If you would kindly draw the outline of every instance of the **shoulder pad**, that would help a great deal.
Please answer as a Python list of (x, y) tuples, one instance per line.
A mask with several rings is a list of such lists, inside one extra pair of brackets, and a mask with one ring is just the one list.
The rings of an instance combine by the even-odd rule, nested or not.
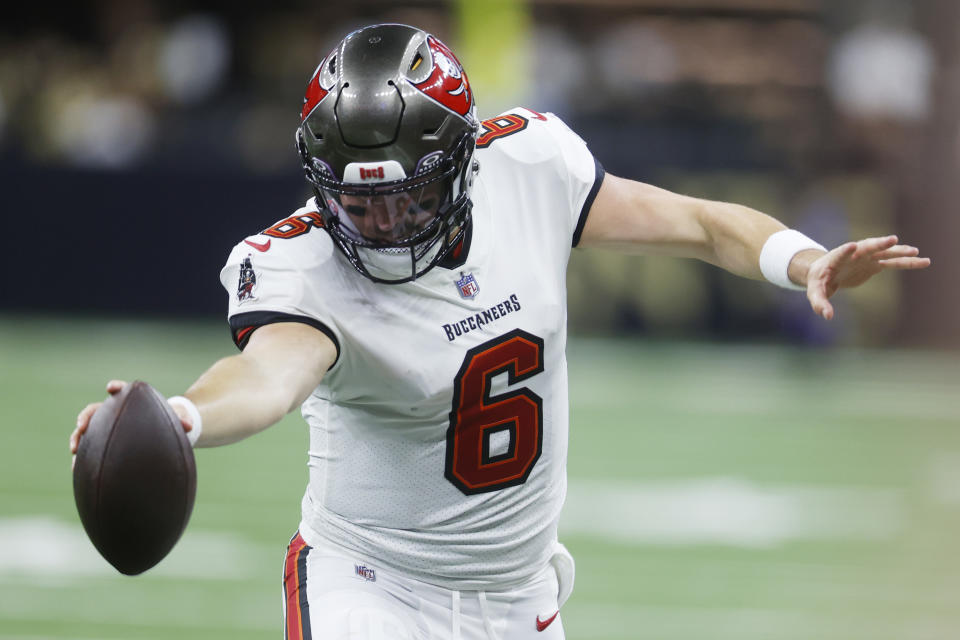
[(571, 147), (583, 149), (587, 144), (558, 117), (551, 113), (542, 114), (529, 108), (518, 107), (481, 122), (481, 128), (477, 140), (477, 150), (492, 149), (524, 162), (540, 162), (564, 153)]
[(271, 265), (275, 268), (298, 270), (308, 269), (331, 258), (333, 254), (333, 245), (328, 235), (323, 229), (323, 221), (312, 199), (291, 215), (280, 220), (257, 234), (249, 236), (234, 246), (227, 261), (228, 265), (239, 262), (249, 255), (259, 264)]

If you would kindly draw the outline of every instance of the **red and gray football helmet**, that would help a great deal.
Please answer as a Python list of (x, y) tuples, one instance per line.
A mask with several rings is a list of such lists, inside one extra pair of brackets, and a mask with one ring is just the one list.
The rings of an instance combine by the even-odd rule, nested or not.
[(437, 264), (463, 237), (472, 207), (470, 192), (476, 166), (473, 159), (478, 124), (472, 90), (462, 66), (452, 52), (434, 36), (413, 27), (397, 24), (378, 24), (350, 33), (320, 64), (307, 86), (296, 141), (308, 181), (313, 186), (319, 211), (333, 240), (357, 271), (376, 282), (399, 283), (416, 279)]

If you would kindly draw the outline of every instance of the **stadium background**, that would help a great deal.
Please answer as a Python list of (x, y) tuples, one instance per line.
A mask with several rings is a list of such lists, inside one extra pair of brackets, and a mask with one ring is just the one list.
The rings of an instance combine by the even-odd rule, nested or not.
[(837, 321), (823, 324), (806, 310), (804, 298), (685, 261), (576, 252), (570, 267), (572, 419), (569, 498), (561, 532), (578, 559), (577, 591), (562, 614), (571, 639), (640, 638), (955, 638), (960, 636), (960, 467), (957, 260), (960, 128), (960, 4), (949, 0), (900, 1), (736, 0), (463, 0), (456, 2), (276, 2), (257, 11), (222, 2), (103, 1), (50, 9), (24, 4), (6, 9), (0, 29), (0, 182), (5, 232), (0, 264), (0, 640), (63, 638), (273, 638), (279, 633), (279, 564), (285, 542), (296, 525), (307, 435), (298, 416), (238, 446), (199, 452), (200, 488), (194, 518), (181, 544), (160, 567), (137, 579), (122, 578), (97, 557), (79, 527), (72, 500), (66, 438), (78, 408), (99, 396), (108, 377), (145, 378), (168, 395), (182, 391), (213, 359), (231, 353), (217, 271), (235, 241), (285, 215), (308, 196), (291, 142), (304, 85), (319, 60), (350, 29), (374, 21), (405, 21), (436, 33), (459, 54), (475, 87), (482, 118), (518, 104), (560, 115), (582, 136), (609, 171), (696, 195), (751, 204), (827, 243), (894, 230), (934, 260), (925, 273), (889, 274), (840, 297)]

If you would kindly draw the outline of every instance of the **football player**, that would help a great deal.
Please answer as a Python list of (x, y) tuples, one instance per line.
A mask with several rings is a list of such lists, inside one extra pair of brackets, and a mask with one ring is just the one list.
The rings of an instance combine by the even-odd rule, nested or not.
[[(170, 399), (196, 447), (229, 444), (263, 430), (299, 406), (309, 426), (308, 478), (299, 529), (289, 545), (284, 572), (284, 638), (364, 639), (555, 640), (564, 637), (559, 611), (573, 586), (573, 561), (557, 539), (557, 522), (564, 499), (568, 423), (565, 271), (572, 247), (587, 246), (698, 258), (745, 277), (805, 291), (814, 311), (828, 320), (834, 313), (829, 299), (839, 288), (857, 286), (882, 270), (924, 268), (930, 262), (892, 236), (850, 242), (830, 251), (764, 214), (742, 206), (687, 197), (605, 173), (582, 140), (555, 116), (520, 107), (479, 123), (469, 80), (455, 55), (438, 39), (416, 28), (388, 23), (351, 32), (322, 62), (309, 81), (295, 143), (315, 196), (291, 215), (236, 245), (220, 275), (230, 296), (229, 324), (241, 353), (216, 362), (183, 396)], [(82, 410), (70, 442), (73, 452), (99, 402)], [(106, 390), (115, 394), (124, 383), (112, 380)]]

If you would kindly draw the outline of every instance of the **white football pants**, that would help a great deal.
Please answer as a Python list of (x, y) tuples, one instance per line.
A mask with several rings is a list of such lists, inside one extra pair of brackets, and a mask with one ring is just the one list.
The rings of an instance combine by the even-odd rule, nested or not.
[(285, 640), (561, 640), (565, 636), (558, 610), (573, 589), (573, 559), (560, 543), (550, 564), (527, 583), (505, 591), (454, 591), (412, 579), (401, 574), (351, 557), (349, 551), (329, 545), (308, 546), (298, 531), (291, 541), (285, 560), (283, 590)]

